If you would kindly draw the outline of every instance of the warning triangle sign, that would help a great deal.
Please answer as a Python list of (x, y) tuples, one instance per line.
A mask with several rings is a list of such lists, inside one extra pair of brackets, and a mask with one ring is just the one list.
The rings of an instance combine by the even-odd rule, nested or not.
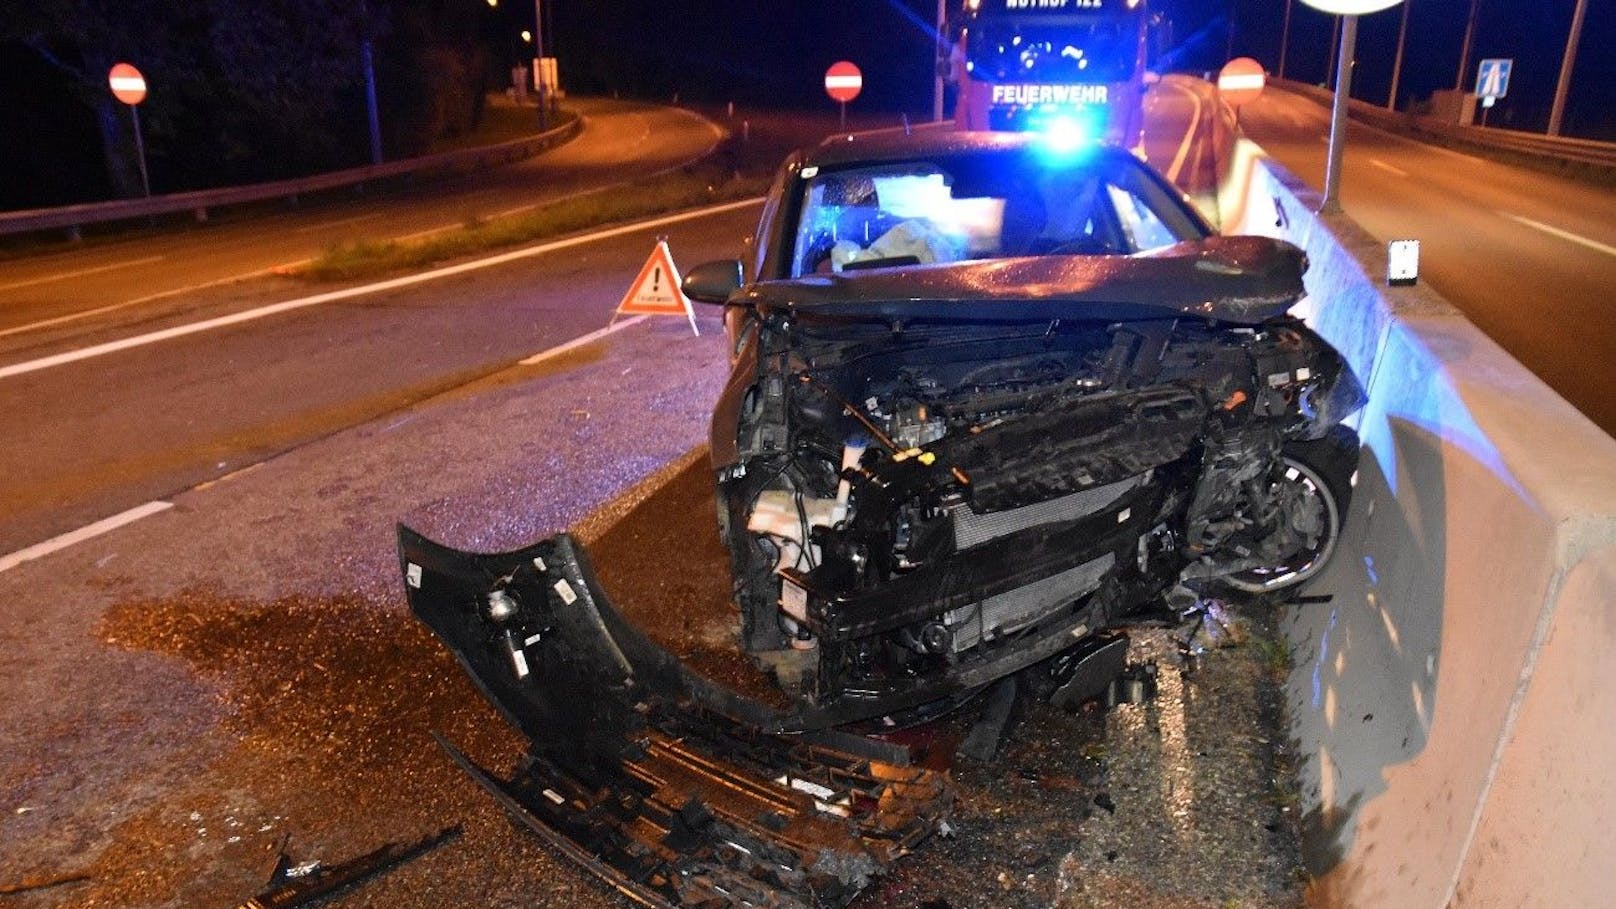
[(690, 301), (681, 290), (681, 279), (665, 240), (659, 240), (642, 269), (615, 312), (613, 316), (633, 314), (664, 315), (683, 315), (687, 317), (694, 332), (699, 335)]

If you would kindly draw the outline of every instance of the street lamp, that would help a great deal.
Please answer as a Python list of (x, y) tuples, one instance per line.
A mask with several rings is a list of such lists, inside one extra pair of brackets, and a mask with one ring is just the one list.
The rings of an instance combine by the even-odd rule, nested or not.
[(1585, 16), (1587, 0), (1578, 0), (1575, 10), (1553, 101), (1547, 134), (1551, 136), (1560, 136), (1564, 110), (1569, 89), (1569, 85)]
[(1406, 41), (1410, 8), (1413, 0), (1404, 0), (1399, 31), (1398, 42), (1395, 55), (1388, 100), (1386, 106), (1388, 110), (1395, 110)]
[(1354, 63), (1358, 16), (1389, 8), (1401, 0), (1302, 0), (1306, 5), (1340, 17), (1341, 34), (1333, 101), (1325, 186), (1320, 212), (1335, 213), (1340, 211), (1339, 193), (1346, 127), (1347, 104), (1350, 97), (1352, 67)]
[(548, 128), (548, 80), (544, 71), (543, 28), (542, 0), (534, 0), (535, 19), (534, 34), (534, 72), (537, 78), (538, 94), (539, 120), (541, 130)]

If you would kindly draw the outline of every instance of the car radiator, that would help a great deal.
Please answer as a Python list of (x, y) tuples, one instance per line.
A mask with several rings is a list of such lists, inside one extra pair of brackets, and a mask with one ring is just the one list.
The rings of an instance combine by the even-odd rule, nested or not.
[[(1114, 556), (1108, 554), (1027, 585), (945, 613), (944, 623), (952, 633), (951, 651), (958, 654), (998, 637), (1019, 630), (1096, 589), (1114, 564)], [(1018, 508), (984, 514), (975, 513), (966, 503), (950, 508), (957, 553), (1002, 536), (1036, 526), (1068, 522), (1108, 509), (1122, 496), (1150, 480), (1149, 473)]]

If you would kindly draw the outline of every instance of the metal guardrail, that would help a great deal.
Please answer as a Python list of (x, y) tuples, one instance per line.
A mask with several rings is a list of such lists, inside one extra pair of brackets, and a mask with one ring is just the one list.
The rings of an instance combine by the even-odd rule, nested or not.
[(0, 236), (64, 229), (76, 240), (82, 226), (191, 212), (196, 221), (206, 221), (211, 209), (276, 199), (294, 199), (300, 196), (378, 181), (428, 173), (453, 173), (484, 169), (527, 158), (567, 141), (582, 129), (582, 118), (574, 116), (565, 124), (533, 136), (494, 145), (459, 150), (273, 182), (50, 208), (0, 212)]
[[(1385, 129), (1417, 135), (1444, 145), (1489, 154), (1504, 154), (1519, 162), (1564, 171), (1572, 171), (1616, 182), (1616, 143), (1564, 137), (1555, 137), (1494, 127), (1466, 126), (1412, 113), (1393, 111), (1360, 100), (1349, 100), (1349, 114), (1356, 119)], [(1274, 79), (1273, 85), (1329, 105), (1334, 93), (1318, 86)]]

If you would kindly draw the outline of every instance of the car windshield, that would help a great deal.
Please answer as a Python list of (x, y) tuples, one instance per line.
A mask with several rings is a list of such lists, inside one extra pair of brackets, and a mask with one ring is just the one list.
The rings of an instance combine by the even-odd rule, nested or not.
[(1029, 255), (1126, 255), (1205, 237), (1205, 229), (1131, 156), (1101, 153), (1046, 157), (1024, 148), (831, 168), (804, 168), (792, 251), (791, 276), (874, 268)]

